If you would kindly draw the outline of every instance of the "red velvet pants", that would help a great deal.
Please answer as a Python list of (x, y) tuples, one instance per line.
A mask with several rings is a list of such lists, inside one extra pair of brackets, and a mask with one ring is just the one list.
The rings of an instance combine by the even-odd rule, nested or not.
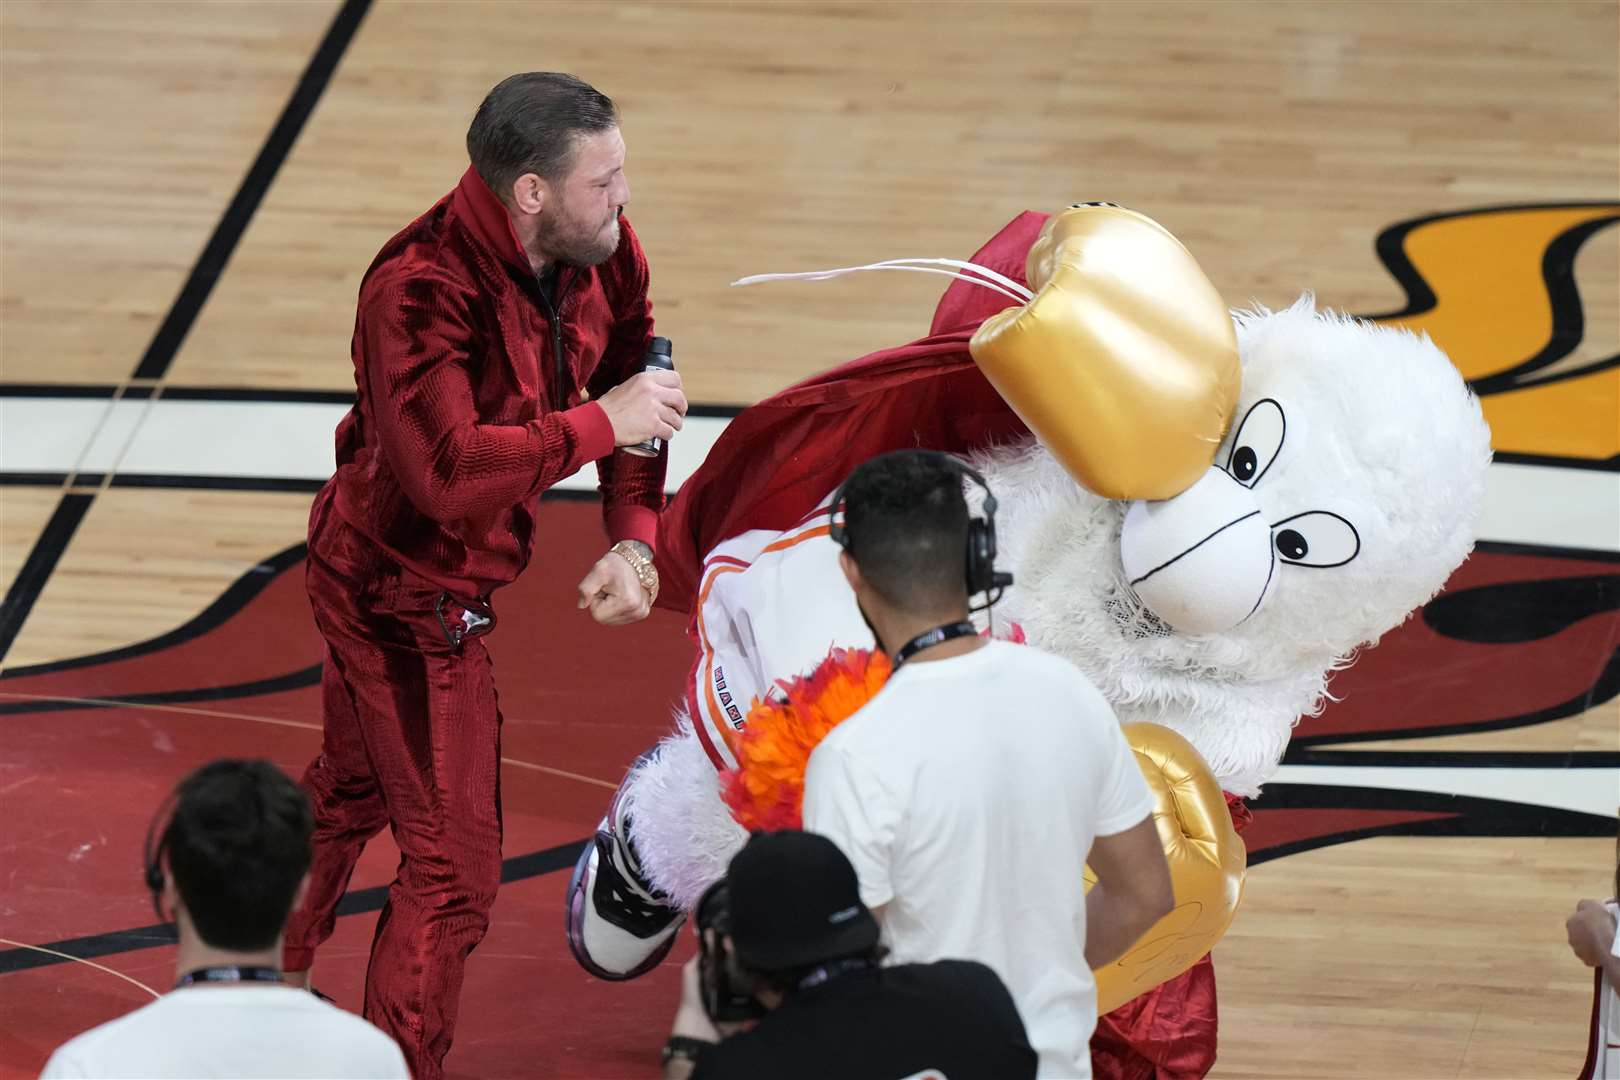
[(452, 644), (452, 634), (465, 628), (461, 605), (390, 561), (318, 502), (314, 511), (306, 579), (317, 626), (326, 643), (322, 682), (324, 719), (323, 747), (301, 781), (313, 803), (316, 825), (309, 897), (287, 926), (284, 964), (289, 972), (309, 969), (315, 948), (332, 933), (337, 908), (364, 844), (388, 825), (402, 855), (378, 922), (366, 978), (364, 1016), (398, 1042), (417, 1080), (437, 1080), (452, 1039), (466, 958), (484, 936), (500, 878), (502, 828), (499, 785), (500, 718), (488, 652), (476, 635)]

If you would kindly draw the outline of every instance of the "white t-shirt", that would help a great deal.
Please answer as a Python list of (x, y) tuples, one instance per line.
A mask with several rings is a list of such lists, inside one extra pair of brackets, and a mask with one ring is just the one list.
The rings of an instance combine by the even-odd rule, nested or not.
[(365, 1078), (411, 1080), (400, 1048), (384, 1033), (361, 1018), (322, 1001), (308, 991), (273, 985), (200, 985), (176, 990), (133, 1012), (95, 1028), (67, 1042), (54, 1053), (41, 1075), (42, 1079), (63, 1078)]
[(813, 752), (805, 777), (804, 826), (833, 839), (854, 863), (867, 906), (887, 905), (882, 934), (896, 964), (962, 957), (988, 964), (1007, 982), (1040, 1059), (1040, 1077), (1090, 1078), (1089, 1041), (1096, 1022), (1095, 982), (1084, 956), (1086, 917), (1082, 871), (1095, 836), (1124, 832), (1151, 815), (1155, 803), (1108, 703), (1075, 666), (1030, 646), (993, 642), (955, 658), (905, 664), (867, 706), (833, 730)]

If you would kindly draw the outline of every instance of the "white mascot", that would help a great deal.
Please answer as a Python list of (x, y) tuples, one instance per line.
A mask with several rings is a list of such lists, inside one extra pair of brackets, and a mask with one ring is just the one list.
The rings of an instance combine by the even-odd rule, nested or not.
[[(658, 555), (667, 590), (691, 613), (698, 656), (673, 732), (632, 768), (570, 883), (569, 941), (584, 967), (603, 978), (633, 978), (663, 959), (681, 919), (755, 827), (793, 821), (802, 771), (783, 780), (780, 746), (755, 747), (784, 699), (807, 691), (802, 676), (830, 665), (829, 649), (871, 650), (875, 644), (838, 569), (831, 496), (850, 468), (875, 452), (917, 445), (958, 453), (982, 474), (993, 497), (999, 564), (1015, 581), (980, 626), (1067, 658), (1085, 672), (1116, 710), (1160, 803), (1156, 816), (1175, 879), (1178, 907), (1098, 982), (1102, 1019), (1093, 1046), (1098, 1076), (1131, 1074), (1146, 1060), (1163, 1076), (1203, 1076), (1214, 1060), (1214, 984), (1206, 953), (1229, 923), (1241, 893), (1243, 851), (1232, 824), (1275, 769), (1297, 721), (1325, 707), (1331, 675), (1436, 593), (1471, 550), (1490, 454), (1488, 428), (1458, 371), (1429, 339), (1317, 310), (1308, 294), (1286, 310), (1230, 313), (1183, 247), (1154, 221), (1110, 204), (1083, 204), (1049, 217), (1025, 213), (955, 273), (929, 338), (840, 368), (742, 413), (665, 516)], [(1132, 1010), (1158, 993), (1152, 1024)], [(908, 269), (950, 261), (903, 260)]]

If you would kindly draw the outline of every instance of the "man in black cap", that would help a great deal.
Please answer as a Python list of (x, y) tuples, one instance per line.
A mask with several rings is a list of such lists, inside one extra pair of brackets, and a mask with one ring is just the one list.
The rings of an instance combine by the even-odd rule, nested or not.
[[(699, 902), (697, 922), (710, 963), (705, 973), (702, 954), (685, 965), (682, 1001), (664, 1057), (665, 1080), (728, 1080), (734, 1078), (888, 1080), (940, 1074), (953, 1080), (1016, 1080), (1034, 1077), (1037, 1060), (1009, 992), (991, 969), (973, 961), (944, 960), (924, 965), (883, 966), (878, 922), (861, 901), (854, 867), (831, 840), (808, 832), (755, 833), (730, 863), (727, 875)], [(711, 1016), (726, 999), (752, 998), (762, 1016), (749, 1031)]]

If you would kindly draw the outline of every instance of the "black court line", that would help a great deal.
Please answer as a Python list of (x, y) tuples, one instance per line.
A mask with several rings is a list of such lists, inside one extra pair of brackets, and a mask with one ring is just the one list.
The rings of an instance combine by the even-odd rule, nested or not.
[(1482, 645), (1514, 645), (1550, 638), (1587, 619), (1620, 613), (1620, 573), (1590, 573), (1571, 577), (1549, 577), (1456, 588), (1432, 600), (1421, 608), (1421, 620), (1430, 630), (1448, 639)]
[(233, 700), (286, 692), (320, 684), (322, 665), (317, 663), (294, 671), (247, 682), (215, 686), (79, 699), (51, 697), (0, 702), (0, 716), (10, 716), (90, 709), (140, 708), (146, 706), (179, 705)]
[(36, 486), (59, 487), (65, 484), (71, 474), (64, 472), (40, 472), (0, 470), (0, 485), (19, 486)]
[(353, 405), (356, 392), (343, 390), (287, 389), (259, 389), (240, 387), (170, 387), (165, 387), (164, 399), (172, 401), (237, 402), (248, 403), (293, 403)]
[(13, 398), (110, 398), (119, 390), (115, 385), (26, 383), (0, 382), (0, 397)]
[(36, 602), (41, 591), (94, 500), (95, 495), (68, 493), (63, 495), (54, 513), (39, 536), (0, 605), (0, 661), (6, 655)]
[(296, 86), (288, 102), (207, 243), (180, 292), (131, 376), (137, 379), (159, 379), (163, 378), (250, 222), (312, 112), (371, 5), (371, 0), (345, 0)]
[(1474, 546), (1477, 552), (1511, 555), (1560, 558), (1599, 562), (1620, 562), (1620, 551), (1557, 546), (1505, 541), (1477, 540)]
[(119, 488), (140, 488), (185, 489), (223, 491), (246, 491), (314, 494), (322, 488), (326, 481), (291, 477), (223, 476), (163, 474), (118, 473), (113, 476), (110, 487)]
[[(1575, 458), (1550, 455), (1498, 451), (1493, 453), (1492, 459), (1495, 464), (1524, 465), (1597, 471), (1620, 472), (1620, 455), (1603, 458)], [(1519, 389), (1527, 389), (1556, 380), (1550, 378), (1527, 384)], [(1593, 370), (1581, 369), (1577, 374), (1584, 375), (1592, 374)]]
[[(0, 975), (46, 967), (81, 959), (91, 959), (174, 944), (177, 940), (173, 924), (156, 924), (142, 927), (50, 942), (38, 947), (67, 955), (59, 956), (27, 948), (16, 948), (0, 951)], [(588, 840), (580, 840), (503, 860), (500, 881), (505, 884), (546, 875), (573, 866)], [(387, 900), (388, 886), (349, 891), (339, 901), (336, 912), (340, 917), (379, 911)]]
[[(1354, 750), (1317, 749), (1307, 746), (1296, 749), (1291, 746), (1282, 759), (1282, 764), (1299, 765), (1416, 768), (1589, 768), (1620, 769), (1620, 751), (1504, 751)], [(1398, 732), (1391, 740), (1401, 737)]]
[(1350, 810), (1406, 810), (1444, 815), (1426, 820), (1365, 827), (1296, 840), (1250, 852), (1247, 861), (1250, 868), (1291, 855), (1377, 836), (1602, 838), (1616, 836), (1616, 818), (1575, 811), (1468, 795), (1450, 795), (1437, 792), (1273, 782), (1256, 798), (1247, 801), (1255, 813), (1294, 809)]
[(123, 647), (73, 658), (8, 669), (0, 675), (0, 686), (8, 679), (34, 676), (127, 660), (177, 646), (219, 628), (257, 596), (281, 574), (303, 561), (307, 546), (300, 542), (264, 559), (244, 573), (200, 613), (177, 628), (155, 637)]

